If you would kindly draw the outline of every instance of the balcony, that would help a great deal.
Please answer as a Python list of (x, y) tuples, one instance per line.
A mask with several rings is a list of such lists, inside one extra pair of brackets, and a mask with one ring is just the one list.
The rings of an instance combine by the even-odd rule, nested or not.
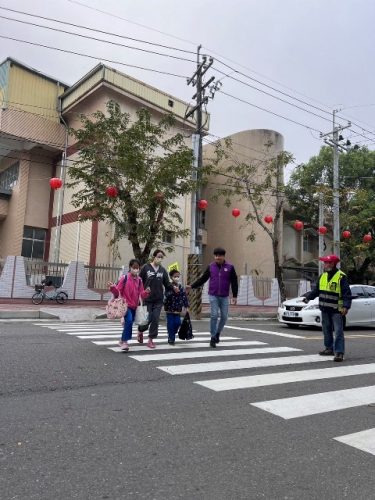
[(27, 141), (41, 145), (44, 145), (60, 151), (63, 149), (65, 142), (65, 127), (57, 121), (53, 121), (42, 116), (22, 110), (11, 108), (0, 109), (0, 135), (17, 137), (20, 141)]

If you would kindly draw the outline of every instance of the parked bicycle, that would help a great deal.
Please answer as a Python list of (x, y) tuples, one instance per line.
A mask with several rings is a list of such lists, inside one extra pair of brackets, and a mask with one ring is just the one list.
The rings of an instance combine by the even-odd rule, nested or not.
[[(67, 302), (68, 298), (68, 294), (64, 291), (58, 291), (56, 287), (52, 281), (45, 282), (47, 280), (42, 280), (41, 284), (37, 284), (34, 288), (36, 292), (33, 294), (32, 299), (33, 304), (37, 305), (42, 303), (45, 298), (49, 300), (55, 300), (59, 304), (63, 304)], [(45, 286), (54, 286), (54, 290), (50, 291), (45, 291)]]

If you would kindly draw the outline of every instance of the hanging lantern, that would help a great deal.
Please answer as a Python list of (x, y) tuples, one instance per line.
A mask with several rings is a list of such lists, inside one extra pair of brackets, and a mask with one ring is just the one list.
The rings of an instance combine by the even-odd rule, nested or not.
[(293, 225), (293, 228), (294, 226), (295, 230), (300, 231), (303, 229), (304, 225), (302, 221), (298, 220), (296, 220)]
[(118, 190), (116, 186), (108, 186), (105, 191), (107, 196), (111, 198), (116, 198), (118, 195)]
[(344, 230), (342, 233), (343, 238), (348, 239), (351, 237), (351, 232), (348, 230)]
[(240, 215), (240, 210), (238, 208), (234, 208), (232, 211), (232, 216), (236, 218)]
[(61, 188), (62, 184), (62, 180), (59, 178), (53, 177), (55, 178), (51, 178), (49, 182), (51, 188), (55, 190)]
[(363, 237), (363, 242), (365, 243), (369, 243), (372, 239), (372, 237), (370, 233), (366, 234)]
[(268, 224), (273, 222), (273, 217), (269, 215), (267, 215), (264, 217), (264, 221)]
[(198, 208), (203, 211), (207, 208), (208, 204), (207, 200), (203, 199), (202, 199), (198, 201)]
[(327, 233), (327, 227), (325, 226), (320, 226), (318, 230), (319, 232), (319, 234), (323, 235)]

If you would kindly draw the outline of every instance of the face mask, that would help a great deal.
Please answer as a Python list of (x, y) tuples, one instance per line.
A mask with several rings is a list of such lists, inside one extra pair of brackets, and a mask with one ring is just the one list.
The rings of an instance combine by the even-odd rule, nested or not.
[(140, 272), (139, 269), (132, 269), (134, 268), (130, 269), (130, 271), (133, 276), (137, 276), (139, 273)]
[(172, 278), (173, 282), (178, 283), (180, 283), (181, 279), (180, 277), (174, 277)]

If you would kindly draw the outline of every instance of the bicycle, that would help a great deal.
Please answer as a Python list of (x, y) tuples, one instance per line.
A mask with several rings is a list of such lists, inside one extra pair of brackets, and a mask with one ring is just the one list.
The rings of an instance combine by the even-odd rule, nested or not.
[[(64, 291), (58, 291), (55, 285), (51, 282), (46, 283), (45, 280), (42, 280), (42, 283), (34, 286), (36, 293), (33, 294), (32, 299), (33, 304), (38, 305), (42, 303), (45, 298), (49, 300), (55, 300), (59, 304), (63, 304), (67, 302), (68, 298), (68, 294)], [(51, 286), (52, 284), (56, 290), (50, 292), (45, 290), (45, 286)]]

